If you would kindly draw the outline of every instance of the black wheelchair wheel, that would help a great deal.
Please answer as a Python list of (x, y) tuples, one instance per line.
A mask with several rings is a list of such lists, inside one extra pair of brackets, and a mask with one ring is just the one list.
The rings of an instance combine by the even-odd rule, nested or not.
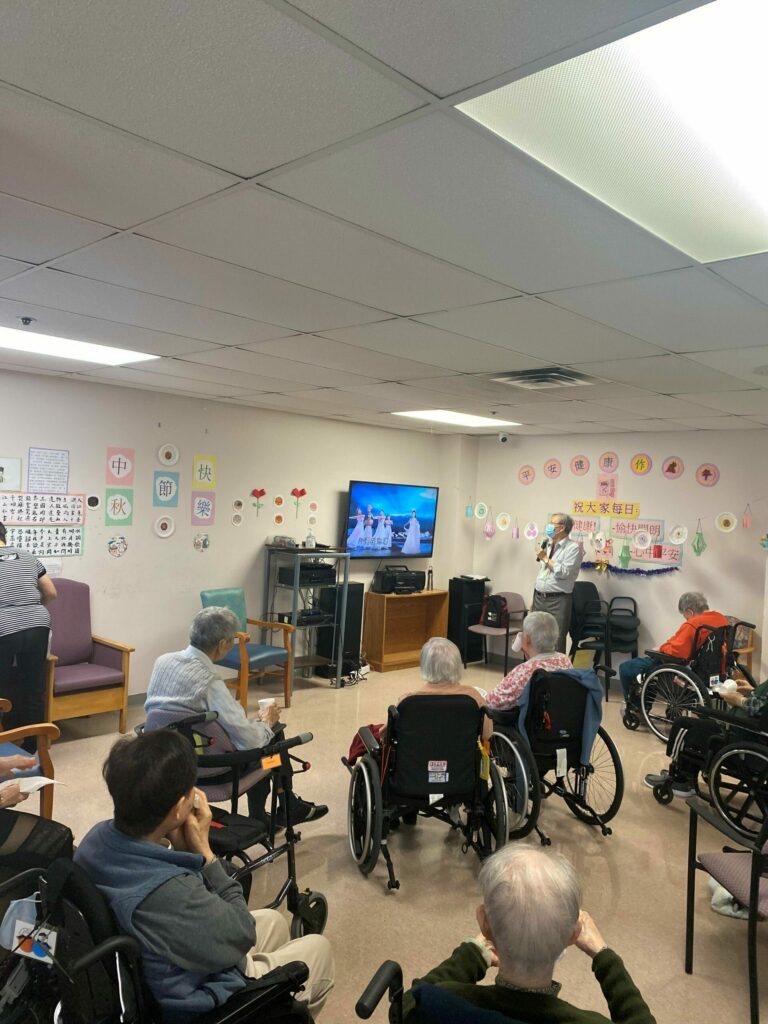
[(368, 875), (377, 862), (381, 844), (383, 816), (383, 804), (378, 765), (374, 758), (367, 754), (355, 763), (350, 781), (348, 801), (348, 837), (351, 854), (363, 874)]
[(507, 813), (507, 797), (501, 775), (495, 763), (491, 760), (487, 791), (478, 822), (476, 848), (479, 858), (484, 859), (506, 844), (508, 834)]
[(522, 839), (531, 832), (537, 823), (541, 805), (541, 786), (538, 770), (529, 746), (521, 736), (511, 737), (502, 732), (493, 734), (490, 743), (491, 756), (497, 767), (506, 793), (508, 835), (510, 839)]
[(299, 895), (297, 913), (292, 917), (290, 932), (292, 940), (311, 934), (322, 934), (326, 925), (328, 916), (328, 902), (322, 893), (307, 890)]
[(631, 731), (636, 731), (640, 725), (640, 717), (638, 711), (627, 709), (622, 718), (622, 722), (625, 727), (626, 728)]
[(675, 720), (690, 713), (692, 708), (704, 706), (708, 702), (702, 691), (700, 682), (687, 666), (663, 666), (652, 669), (644, 679), (640, 695), (640, 711), (649, 729), (661, 740), (666, 742)]
[(624, 789), (623, 769), (618, 752), (609, 735), (600, 727), (597, 732), (590, 756), (589, 764), (584, 770), (580, 767), (568, 768), (566, 780), (565, 802), (576, 817), (590, 825), (598, 825), (612, 820), (618, 812), (623, 799)]
[(768, 747), (747, 741), (732, 743), (722, 748), (714, 757), (709, 768), (708, 784), (713, 805), (726, 822), (747, 839), (754, 840), (763, 827), (768, 815)]
[(667, 805), (672, 802), (674, 796), (671, 783), (667, 782), (653, 787), (652, 791), (654, 797), (659, 804), (663, 805)]

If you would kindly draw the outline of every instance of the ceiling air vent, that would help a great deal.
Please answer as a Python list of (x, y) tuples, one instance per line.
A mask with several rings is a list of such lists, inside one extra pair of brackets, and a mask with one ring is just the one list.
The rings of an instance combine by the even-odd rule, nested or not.
[(606, 382), (605, 379), (557, 366), (489, 375), (489, 379), (495, 382), (526, 390), (537, 390), (580, 387)]

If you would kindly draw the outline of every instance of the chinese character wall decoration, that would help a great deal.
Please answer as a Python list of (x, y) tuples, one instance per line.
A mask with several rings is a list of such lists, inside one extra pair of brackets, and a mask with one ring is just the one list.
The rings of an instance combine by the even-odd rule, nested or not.
[(153, 499), (152, 503), (154, 507), (177, 507), (179, 492), (179, 473), (165, 470), (154, 471), (153, 480)]
[(126, 526), (132, 525), (133, 503), (133, 489), (126, 487), (106, 488), (105, 505), (105, 524)]
[(214, 524), (215, 520), (215, 510), (216, 494), (210, 491), (193, 491), (191, 497), (191, 525), (197, 525), (210, 526)]
[(217, 461), (216, 456), (197, 454), (193, 460), (193, 476), (192, 485), (195, 490), (216, 490)]
[(134, 448), (116, 447), (109, 447), (107, 451), (106, 466), (106, 484), (113, 485), (131, 486), (134, 482), (135, 452)]

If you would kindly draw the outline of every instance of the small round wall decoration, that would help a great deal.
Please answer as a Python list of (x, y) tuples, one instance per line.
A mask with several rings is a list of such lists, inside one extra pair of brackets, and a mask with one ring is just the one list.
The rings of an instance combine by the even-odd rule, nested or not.
[(274, 507), (279, 509), (284, 507), (285, 503), (285, 500), (283, 496), (277, 493), (273, 498), (273, 503)]
[(651, 546), (652, 540), (650, 533), (646, 531), (638, 531), (631, 537), (631, 543), (636, 549), (645, 550)]
[(97, 510), (101, 504), (101, 500), (100, 495), (92, 494), (87, 496), (86, 502), (88, 510)]
[(311, 500), (308, 504), (307, 508), (309, 513), (313, 514), (317, 514), (319, 510), (319, 503), (315, 500)]
[(639, 453), (632, 456), (630, 463), (630, 468), (635, 475), (643, 476), (649, 473), (653, 465), (651, 457), (645, 453)]
[(174, 519), (170, 516), (164, 515), (157, 518), (154, 524), (154, 533), (159, 537), (167, 537), (172, 535), (175, 530), (175, 524)]
[(696, 473), (696, 480), (701, 486), (710, 487), (716, 485), (719, 480), (720, 472), (716, 465), (709, 463), (704, 463), (697, 468)]
[(535, 469), (529, 465), (523, 465), (518, 472), (518, 482), (526, 486), (534, 482), (535, 476)]
[(524, 536), (530, 540), (535, 540), (539, 534), (539, 528), (536, 522), (530, 521), (532, 522), (527, 523), (524, 529)]
[(480, 519), (484, 519), (487, 517), (489, 509), (486, 503), (482, 502), (478, 502), (475, 506), (474, 510), (474, 514), (475, 518)]
[(561, 470), (561, 464), (559, 460), (553, 458), (546, 460), (543, 471), (545, 476), (549, 479), (555, 479), (560, 476)]
[(503, 532), (507, 530), (511, 523), (511, 518), (509, 514), (505, 512), (500, 512), (496, 518), (496, 525), (499, 530)]
[(241, 512), (244, 506), (244, 502), (240, 499), (235, 499), (232, 504), (232, 508), (234, 512)]
[(157, 457), (160, 463), (167, 466), (173, 466), (177, 464), (179, 460), (179, 450), (177, 446), (171, 443), (165, 443), (160, 446), (157, 453)]
[(619, 466), (619, 459), (617, 453), (610, 451), (606, 451), (599, 456), (598, 463), (598, 467), (602, 472), (611, 473), (616, 472)]
[(588, 474), (590, 467), (590, 460), (584, 455), (576, 455), (571, 459), (570, 466), (572, 474), (579, 477)]
[(317, 525), (318, 519), (317, 515), (313, 514), (310, 514), (307, 519), (308, 524), (311, 528)]
[(283, 525), (284, 521), (284, 515), (279, 512), (274, 514), (273, 519), (274, 524), (278, 526)]
[(241, 526), (243, 522), (243, 517), (241, 513), (235, 512), (231, 518), (231, 522), (233, 526)]
[(736, 528), (737, 522), (736, 516), (732, 513), (728, 512), (724, 512), (715, 517), (715, 524), (718, 530), (725, 533), (730, 533)]
[(662, 465), (662, 473), (665, 478), (670, 479), (678, 479), (683, 475), (684, 469), (684, 462), (679, 456), (669, 456), (664, 461)]
[(677, 524), (670, 529), (668, 536), (669, 542), (676, 545), (680, 545), (684, 544), (688, 537), (688, 531), (687, 527), (681, 524)]
[(119, 558), (123, 557), (127, 550), (128, 546), (126, 538), (122, 535), (118, 535), (110, 538), (107, 542), (107, 549), (109, 554), (115, 558)]

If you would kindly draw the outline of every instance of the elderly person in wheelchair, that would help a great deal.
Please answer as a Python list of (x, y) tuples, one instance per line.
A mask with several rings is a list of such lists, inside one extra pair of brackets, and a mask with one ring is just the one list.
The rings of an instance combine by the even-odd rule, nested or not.
[(746, 681), (738, 681), (735, 688), (719, 687), (719, 696), (731, 710), (724, 712), (709, 708), (692, 709), (693, 714), (680, 717), (672, 725), (667, 745), (667, 753), (670, 758), (669, 768), (657, 774), (646, 774), (644, 784), (652, 789), (659, 803), (668, 804), (674, 797), (685, 798), (696, 795), (699, 771), (703, 773), (708, 783), (711, 799), (726, 819), (742, 834), (751, 838), (759, 831), (768, 811), (768, 702), (768, 679), (754, 688)]
[(573, 665), (568, 656), (556, 650), (559, 633), (559, 625), (554, 616), (545, 611), (535, 611), (528, 614), (523, 622), (519, 636), (515, 642), (527, 660), (513, 668), (487, 696), (485, 705), (495, 710), (507, 710), (517, 705), (533, 673), (539, 669), (553, 671), (572, 669)]

